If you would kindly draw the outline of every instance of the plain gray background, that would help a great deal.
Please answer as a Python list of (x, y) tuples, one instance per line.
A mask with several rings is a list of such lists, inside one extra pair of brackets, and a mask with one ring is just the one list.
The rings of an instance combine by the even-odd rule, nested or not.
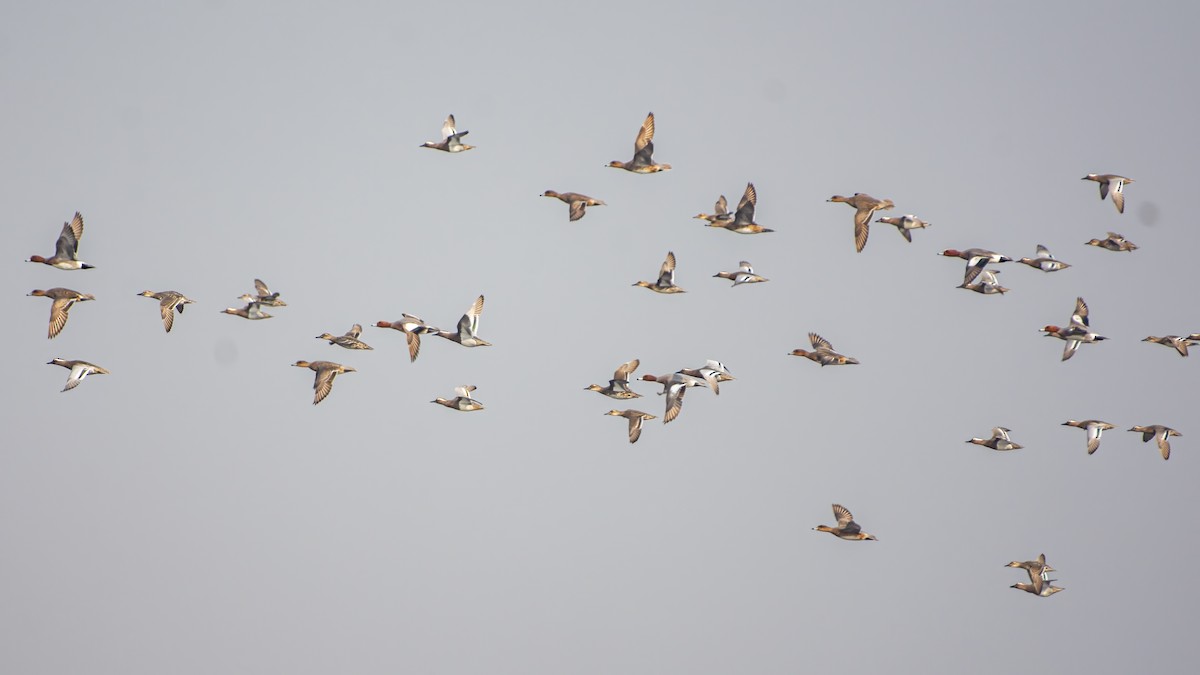
[[(8, 376), (0, 473), (0, 671), (15, 673), (579, 673), (1014, 672), (1183, 672), (1191, 662), (1195, 607), (1195, 362), (1140, 338), (1200, 331), (1191, 266), (1200, 238), (1189, 218), (1195, 171), (1195, 9), (1106, 3), (901, 6), (897, 4), (516, 3), (401, 6), (394, 3), (27, 3), (6, 8), (0, 27), (3, 342)], [(583, 390), (632, 357), (657, 374), (719, 358), (738, 376), (717, 396), (694, 390), (674, 423), (649, 422), (637, 446), (605, 411), (628, 406)], [(374, 352), (347, 352), (312, 337), (413, 313), (450, 328), (480, 292), (488, 297), (479, 333), (495, 347), (469, 350), (432, 337), (410, 365), (401, 333), (366, 327)], [(963, 264), (935, 252), (977, 246), (1028, 257), (1041, 242), (1074, 268), (1055, 274), (1004, 264), (1004, 297), (959, 291)], [(826, 198), (866, 191), (934, 223), (909, 245), (890, 226), (876, 225), (864, 253), (853, 252), (852, 210)], [(748, 180), (758, 187), (758, 222), (777, 231), (749, 238), (691, 220), (723, 193), (735, 204)], [(1061, 345), (1036, 329), (1068, 320), (1077, 294), (1090, 302), (1093, 328), (1111, 339), (1060, 363)], [(69, 273), (21, 261), (51, 251), (62, 222), (78, 209), (87, 219), (80, 255), (98, 269)], [(656, 158), (675, 170), (645, 177), (602, 167), (628, 158), (646, 111), (657, 113)], [(220, 315), (257, 275), (290, 302), (266, 322)], [(1046, 553), (1065, 592), (1045, 600), (1007, 588), (1025, 576), (1002, 565)], [(56, 285), (93, 293), (56, 340), (45, 340), (49, 302), (24, 294)], [(829, 369), (786, 355), (815, 330), (863, 365)], [(354, 365), (320, 406), (311, 406), (313, 373), (288, 366), (298, 358)], [(809, 529), (831, 521), (830, 503), (844, 503), (878, 542), (847, 543)], [(452, 111), (477, 149), (456, 156), (418, 148)], [(196, 300), (167, 335), (145, 290), (180, 290)], [(676, 252), (684, 295), (660, 296), (630, 285), (654, 277), (668, 249)], [(60, 395), (67, 372), (44, 364), (54, 357), (88, 359), (113, 371)], [(1125, 215), (1100, 200), (1087, 172), (1130, 175)], [(608, 202), (574, 224), (544, 189), (580, 191)], [(1127, 427), (1155, 422), (1180, 429), (1169, 463)], [(472, 382), (487, 410), (466, 416), (428, 403)], [(1102, 418), (1117, 425), (1091, 458), (1069, 419)], [(1006, 425), (1025, 450), (998, 454), (962, 441)], [(710, 276), (745, 259), (771, 283), (735, 288)], [(1142, 247), (1131, 255), (1082, 246), (1113, 229)], [(631, 406), (663, 415), (653, 386)]]

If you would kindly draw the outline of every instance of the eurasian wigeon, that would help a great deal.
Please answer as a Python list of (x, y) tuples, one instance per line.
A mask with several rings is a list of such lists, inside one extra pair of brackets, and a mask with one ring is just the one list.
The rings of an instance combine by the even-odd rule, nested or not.
[(860, 362), (853, 358), (842, 355), (834, 351), (830, 342), (817, 334), (809, 332), (808, 336), (813, 350), (796, 349), (792, 351), (790, 355), (806, 358), (819, 364), (823, 367), (829, 365), (856, 365)]
[(847, 540), (878, 540), (875, 536), (862, 531), (860, 526), (854, 521), (851, 512), (839, 504), (833, 504), (832, 509), (837, 521), (837, 527), (832, 527), (824, 525), (819, 525), (813, 529), (817, 531), (830, 533), (839, 538)]
[(676, 265), (676, 259), (674, 253), (669, 251), (665, 260), (660, 268), (660, 274), (658, 279), (654, 282), (639, 281), (631, 285), (638, 287), (644, 287), (659, 293), (669, 294), (682, 293), (687, 291), (674, 284), (674, 276)]
[[(753, 183), (748, 183), (734, 214), (730, 218), (719, 214), (711, 219), (706, 218), (709, 227), (720, 227), (739, 234), (756, 234), (772, 232), (775, 230), (763, 227), (754, 221), (757, 197), (756, 190)], [(722, 202), (718, 201), (718, 207), (722, 206)]]
[(853, 207), (856, 211), (854, 215), (854, 234), (856, 251), (861, 252), (866, 245), (869, 233), (870, 218), (877, 210), (891, 210), (894, 206), (892, 200), (888, 199), (881, 200), (864, 193), (856, 193), (851, 197), (835, 195), (826, 201), (845, 203)]
[(540, 196), (556, 198), (569, 205), (569, 220), (572, 222), (579, 220), (585, 215), (586, 207), (606, 205), (603, 201), (575, 192), (570, 192), (560, 193), (553, 190), (547, 190)]
[(654, 149), (653, 140), (655, 129), (655, 120), (654, 115), (651, 111), (647, 116), (635, 140), (635, 153), (633, 159), (628, 163), (615, 160), (610, 162), (607, 166), (617, 168), (636, 173), (653, 173), (670, 170), (671, 164), (655, 164), (652, 157)]
[(339, 374), (350, 372), (357, 372), (354, 368), (336, 363), (327, 361), (310, 362), (302, 360), (293, 363), (292, 366), (308, 368), (316, 373), (313, 387), (315, 391), (313, 405), (320, 404), (331, 392), (334, 378)]
[(45, 297), (52, 299), (48, 333), (48, 340), (56, 337), (64, 328), (68, 318), (68, 312), (74, 303), (95, 300), (95, 296), (65, 288), (57, 287), (46, 290), (36, 289), (29, 293), (28, 296)]
[(84, 225), (81, 214), (77, 211), (72, 220), (64, 223), (56, 244), (55, 254), (50, 258), (34, 255), (27, 259), (27, 262), (41, 263), (63, 270), (91, 269), (95, 266), (79, 260), (77, 255), (79, 243), (83, 235)]
[(439, 329), (428, 325), (418, 317), (405, 313), (401, 320), (389, 322), (385, 321), (378, 321), (374, 326), (382, 328), (389, 328), (401, 331), (405, 334), (408, 350), (410, 357), (410, 362), (415, 362), (420, 350), (420, 334), (436, 333)]

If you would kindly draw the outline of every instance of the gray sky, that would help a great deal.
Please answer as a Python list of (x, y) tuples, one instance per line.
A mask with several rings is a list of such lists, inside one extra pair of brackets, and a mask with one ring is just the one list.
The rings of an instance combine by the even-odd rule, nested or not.
[[(4, 92), (0, 293), (9, 373), (0, 494), (0, 671), (19, 673), (660, 673), (931, 672), (1180, 672), (1192, 660), (1197, 452), (1190, 374), (1199, 364), (1140, 338), (1200, 331), (1189, 271), (1200, 236), (1185, 218), (1195, 174), (1194, 11), (1111, 4), (902, 7), (898, 5), (617, 4), (585, 10), (519, 1), (496, 6), (264, 4), (26, 3), (0, 21), (0, 87)], [(716, 396), (694, 390), (674, 423), (649, 422), (638, 445), (626, 443), (624, 421), (602, 415), (620, 403), (583, 390), (632, 357), (655, 374), (720, 358), (738, 378)], [(346, 352), (312, 337), (411, 313), (450, 327), (480, 292), (488, 298), (479, 333), (496, 346), (470, 350), (433, 338), (410, 365), (400, 333), (367, 327), (372, 352)], [(1051, 275), (1010, 263), (1000, 269), (1009, 295), (986, 297), (959, 290), (963, 263), (933, 253), (976, 246), (1028, 257), (1040, 242), (1074, 267)], [(865, 191), (934, 223), (909, 245), (890, 226), (876, 225), (864, 253), (854, 253), (850, 208), (825, 199)], [(777, 232), (748, 238), (692, 221), (722, 193), (735, 203), (748, 180), (758, 187), (757, 221)], [(1061, 342), (1040, 337), (1038, 326), (1067, 321), (1077, 294), (1088, 299), (1094, 329), (1111, 338), (1060, 364)], [(87, 220), (80, 256), (98, 269), (68, 273), (21, 261), (51, 251), (60, 226), (77, 209)], [(656, 158), (675, 170), (645, 177), (602, 167), (631, 157), (635, 133), (649, 110), (657, 113)], [(218, 315), (258, 276), (290, 302), (267, 322)], [(1002, 565), (1046, 553), (1065, 592), (1043, 600), (1007, 588), (1024, 577)], [(44, 339), (50, 303), (24, 294), (56, 285), (93, 293), (54, 342)], [(863, 365), (829, 369), (786, 355), (815, 330)], [(880, 542), (850, 543), (809, 529), (831, 521), (830, 503), (843, 503)], [(356, 367), (314, 408), (311, 373), (288, 364), (325, 358)], [(452, 111), (478, 149), (456, 156), (420, 149)], [(145, 289), (181, 291), (197, 300), (166, 335)], [(113, 371), (60, 395), (67, 372), (44, 364), (54, 357), (87, 359)], [(630, 285), (653, 277), (670, 249), (687, 295), (661, 296)], [(1125, 428), (1155, 422), (1180, 429), (1169, 463)], [(1100, 199), (1086, 172), (1130, 175), (1125, 215)], [(574, 224), (544, 189), (580, 191), (608, 202)], [(472, 382), (487, 410), (466, 416), (428, 403)], [(1103, 418), (1117, 425), (1091, 458), (1069, 419)], [(772, 282), (733, 289), (711, 276), (745, 258)], [(962, 441), (1006, 425), (1025, 450), (998, 454)], [(1142, 247), (1123, 255), (1081, 245), (1113, 229)], [(663, 400), (641, 386), (633, 406), (662, 417)]]

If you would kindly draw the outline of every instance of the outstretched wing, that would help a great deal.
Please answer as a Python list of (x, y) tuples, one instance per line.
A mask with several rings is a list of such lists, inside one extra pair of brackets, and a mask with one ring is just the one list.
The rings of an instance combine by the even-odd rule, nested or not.
[(652, 148), (652, 142), (655, 130), (655, 125), (654, 114), (650, 111), (644, 122), (635, 141), (635, 148), (634, 146), (635, 157), (647, 148)]
[(832, 507), (833, 512), (838, 523), (838, 528), (844, 528), (852, 522), (853, 522), (853, 517), (850, 511), (840, 504), (833, 504)]
[(676, 266), (676, 259), (673, 252), (669, 252), (660, 269), (660, 274), (658, 282), (658, 286), (670, 286), (674, 284), (674, 274)]
[(1118, 211), (1118, 212), (1123, 214), (1124, 210), (1124, 204), (1123, 187), (1125, 183), (1122, 179), (1114, 179), (1112, 182), (1111, 194), (1112, 200)]
[(640, 366), (640, 359), (634, 359), (623, 364), (616, 369), (613, 379), (619, 381), (628, 381), (630, 375)]
[(756, 191), (752, 183), (748, 183), (743, 195), (740, 200), (735, 215), (735, 222), (742, 224), (753, 222), (756, 203)]
[(458, 324), (458, 331), (461, 337), (473, 336), (477, 334), (479, 322), (479, 318), (484, 306), (484, 296), (480, 295), (468, 310), (461, 318)]

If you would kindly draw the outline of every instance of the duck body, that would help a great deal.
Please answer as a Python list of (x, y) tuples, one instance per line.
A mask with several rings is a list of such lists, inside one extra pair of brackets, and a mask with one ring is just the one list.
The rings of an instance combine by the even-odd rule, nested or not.
[(611, 416), (620, 416), (628, 419), (628, 435), (629, 443), (636, 443), (640, 437), (643, 422), (655, 419), (657, 417), (638, 410), (629, 409), (623, 411), (611, 410), (604, 414)]
[(169, 333), (172, 328), (175, 313), (183, 314), (185, 304), (194, 304), (194, 301), (188, 298), (181, 293), (173, 291), (154, 292), (147, 290), (137, 295), (152, 298), (159, 301), (161, 318), (165, 331)]
[(1051, 324), (1044, 326), (1040, 330), (1044, 331), (1046, 336), (1057, 338), (1066, 342), (1061, 360), (1066, 361), (1072, 357), (1080, 344), (1091, 343), (1108, 339), (1096, 333), (1090, 329), (1089, 311), (1088, 305), (1082, 297), (1077, 297), (1075, 309), (1066, 328)]
[(256, 301), (248, 303), (245, 307), (239, 308), (226, 308), (220, 312), (240, 317), (249, 320), (259, 320), (272, 318), (272, 315), (262, 311), (260, 303)]
[(1171, 450), (1168, 438), (1174, 436), (1178, 437), (1183, 435), (1181, 433), (1169, 427), (1162, 425), (1156, 424), (1154, 425), (1140, 425), (1132, 427), (1128, 431), (1142, 433), (1142, 438), (1143, 442), (1148, 442), (1152, 439), (1156, 439), (1156, 443), (1160, 450), (1161, 455), (1164, 460), (1169, 460)]
[(376, 327), (393, 329), (398, 330), (405, 334), (411, 362), (415, 362), (420, 350), (420, 335), (425, 334), (437, 333), (440, 329), (427, 325), (421, 318), (408, 314), (402, 314), (401, 320), (391, 322), (385, 321), (380, 321), (375, 324)]
[(968, 265), (966, 274), (964, 278), (964, 282), (957, 287), (963, 289), (986, 295), (995, 294), (1004, 294), (1010, 290), (999, 283), (996, 275), (999, 271), (984, 270), (973, 276), (973, 280), (968, 281), (966, 278), (972, 276), (972, 271), (978, 269)]
[(888, 199), (881, 200), (864, 193), (855, 193), (851, 198), (840, 195), (835, 195), (826, 201), (830, 202), (845, 203), (855, 209), (854, 220), (854, 234), (856, 251), (861, 252), (865, 247), (869, 234), (870, 219), (875, 212), (881, 210), (891, 210), (894, 206), (892, 200)]
[(759, 283), (769, 281), (769, 280), (754, 273), (751, 263), (747, 261), (739, 261), (739, 270), (731, 272), (721, 272), (714, 274), (714, 278), (720, 278), (733, 281), (733, 286), (749, 283)]
[(450, 114), (443, 124), (442, 131), (442, 140), (438, 142), (429, 141), (422, 143), (420, 147), (428, 148), (451, 153), (457, 153), (466, 151), (474, 148), (475, 146), (464, 144), (461, 139), (467, 135), (470, 131), (457, 131), (454, 115)]
[(481, 410), (485, 407), (470, 395), (478, 388), (474, 385), (465, 385), (456, 387), (455, 391), (458, 395), (451, 399), (447, 399), (439, 397), (435, 398), (432, 402), (455, 410), (467, 412)]
[(78, 386), (88, 375), (95, 374), (111, 374), (106, 369), (91, 363), (80, 360), (68, 360), (60, 358), (55, 358), (47, 365), (57, 365), (68, 369), (70, 374), (64, 388), (60, 391), (65, 392), (71, 390)]
[(1114, 174), (1099, 174), (1089, 173), (1080, 180), (1089, 180), (1099, 183), (1100, 197), (1102, 201), (1111, 194), (1112, 201), (1118, 213), (1124, 213), (1124, 186), (1135, 180)]
[(1179, 336), (1171, 335), (1158, 337), (1156, 336), (1148, 336), (1142, 341), (1155, 343), (1174, 348), (1183, 358), (1189, 356), (1188, 347), (1200, 344), (1196, 339), (1197, 335), (1193, 334), (1188, 336)]
[(1003, 427), (997, 427), (992, 430), (992, 435), (989, 439), (971, 438), (965, 442), (975, 444), (995, 450), (1000, 451), (1010, 451), (1025, 447), (1010, 440), (1009, 434), (1011, 430)]
[(1036, 257), (1033, 258), (1023, 257), (1016, 261), (1044, 272), (1050, 272), (1059, 271), (1071, 267), (1071, 265), (1058, 260), (1050, 253), (1049, 249), (1038, 243), (1036, 251)]
[(287, 303), (281, 300), (279, 292), (271, 292), (268, 286), (260, 279), (256, 278), (254, 281), (256, 291), (255, 294), (244, 294), (237, 299), (247, 304), (256, 303), (262, 306), (277, 307), (287, 306)]
[(1032, 583), (1019, 583), (1014, 584), (1010, 587), (1020, 590), (1042, 597), (1048, 597), (1065, 589), (1052, 585), (1053, 580), (1048, 580), (1043, 582), (1040, 577)]
[(1103, 431), (1114, 429), (1114, 425), (1100, 420), (1090, 419), (1081, 421), (1069, 420), (1061, 425), (1084, 429), (1087, 433), (1087, 451), (1089, 455), (1093, 454), (1098, 449)]
[(657, 382), (663, 386), (663, 392), (659, 393), (666, 396), (665, 411), (662, 423), (666, 424), (676, 419), (681, 412), (685, 393), (688, 388), (708, 386), (706, 381), (701, 378), (687, 375), (679, 372), (658, 376), (647, 374), (643, 376), (642, 380)]
[(427, 326), (427, 331), (457, 343), (465, 347), (491, 346), (491, 343), (479, 338), (477, 334), (479, 323), (479, 319), (484, 307), (484, 296), (480, 295), (459, 321), (455, 331), (447, 331)]
[(1098, 247), (1109, 251), (1118, 252), (1131, 252), (1138, 249), (1138, 246), (1126, 239), (1123, 235), (1112, 232), (1107, 232), (1105, 239), (1091, 239), (1085, 244)]
[(870, 540), (877, 541), (875, 536), (862, 531), (860, 526), (855, 522), (849, 510), (839, 504), (833, 504), (833, 511), (837, 522), (836, 526), (819, 525), (813, 529), (817, 531), (830, 533), (841, 539), (856, 541)]
[(640, 360), (634, 359), (619, 366), (614, 373), (613, 377), (605, 387), (594, 384), (588, 386), (584, 390), (597, 392), (614, 399), (624, 400), (641, 397), (629, 388), (629, 376), (640, 366)]
[(653, 141), (655, 130), (655, 119), (652, 111), (647, 116), (635, 140), (634, 157), (629, 163), (615, 160), (610, 162), (607, 166), (641, 174), (654, 173), (670, 170), (672, 165), (655, 163), (652, 156), (654, 151)]
[(963, 284), (959, 288), (969, 288), (975, 280), (984, 270), (987, 265), (1012, 261), (1012, 258), (992, 251), (980, 248), (970, 248), (965, 250), (947, 249), (937, 255), (947, 257), (956, 257), (968, 261), (964, 275)]
[(895, 226), (903, 237), (910, 243), (912, 243), (912, 231), (916, 229), (923, 229), (931, 226), (931, 223), (922, 220), (911, 214), (907, 214), (897, 217), (883, 217), (874, 222), (887, 224)]
[(674, 276), (676, 265), (676, 259), (674, 253), (669, 251), (665, 260), (660, 269), (660, 274), (656, 282), (637, 281), (632, 286), (647, 288), (658, 293), (667, 294), (685, 293), (686, 291), (674, 283)]
[(838, 353), (833, 350), (831, 343), (815, 333), (808, 333), (812, 350), (796, 349), (792, 351), (790, 355), (806, 358), (822, 366), (833, 365), (855, 365), (860, 364), (858, 360)]
[(713, 214), (700, 213), (692, 218), (705, 220), (708, 226), (715, 227), (724, 227), (734, 221), (734, 214), (729, 212), (727, 206), (727, 201), (725, 195), (720, 195), (715, 205)]
[(79, 243), (83, 235), (84, 223), (80, 213), (76, 212), (71, 222), (65, 222), (56, 243), (56, 250), (54, 255), (48, 258), (37, 255), (30, 256), (27, 262), (41, 263), (62, 270), (91, 269), (95, 266), (79, 260), (77, 252)]
[(735, 379), (728, 370), (721, 362), (709, 359), (705, 365), (699, 368), (688, 368), (680, 369), (677, 373), (690, 377), (703, 380), (709, 387), (715, 395), (719, 395), (719, 382), (730, 381)]
[(354, 324), (351, 329), (344, 334), (339, 336), (335, 336), (329, 333), (323, 333), (315, 338), (328, 341), (330, 345), (336, 345), (346, 349), (355, 350), (370, 350), (374, 349), (357, 338), (361, 335), (362, 327), (360, 324)]
[(48, 332), (48, 339), (53, 339), (64, 329), (68, 318), (68, 312), (75, 303), (95, 300), (94, 295), (83, 293), (67, 288), (56, 287), (46, 290), (36, 289), (30, 292), (29, 296), (50, 298), (52, 301)]
[(313, 387), (315, 391), (313, 405), (317, 405), (325, 399), (331, 392), (334, 378), (338, 375), (349, 372), (357, 372), (354, 368), (333, 362), (325, 361), (310, 362), (302, 360), (294, 362), (293, 366), (308, 368), (316, 373)]
[(1027, 571), (1032, 582), (1035, 578), (1039, 578), (1044, 581), (1048, 579), (1048, 573), (1051, 571), (1056, 571), (1056, 569), (1046, 563), (1046, 559), (1044, 554), (1040, 554), (1037, 560), (1020, 562), (1018, 561), (1013, 561), (1007, 564), (1006, 567), (1023, 569)]
[[(720, 227), (732, 232), (743, 234), (757, 234), (773, 232), (774, 230), (763, 227), (754, 221), (757, 197), (756, 190), (753, 184), (748, 182), (742, 197), (735, 212), (731, 215), (724, 213), (724, 195), (717, 204), (719, 213), (710, 218), (705, 217), (710, 227)], [(697, 218), (703, 217), (707, 214), (699, 214)]]
[(556, 198), (569, 205), (569, 221), (573, 222), (579, 220), (585, 215), (586, 207), (591, 206), (600, 206), (607, 205), (603, 201), (575, 192), (571, 192), (559, 193), (553, 190), (547, 190), (540, 196)]

